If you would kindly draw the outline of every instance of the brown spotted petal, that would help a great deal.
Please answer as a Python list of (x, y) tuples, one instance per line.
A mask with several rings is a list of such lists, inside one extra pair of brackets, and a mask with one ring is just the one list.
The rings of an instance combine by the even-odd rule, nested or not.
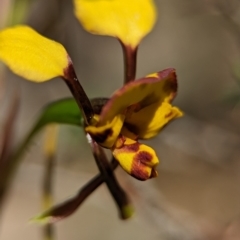
[[(85, 129), (86, 132), (90, 134), (93, 139), (100, 145), (103, 147), (107, 148), (111, 148), (113, 146), (117, 139), (119, 135), (122, 128), (124, 122), (125, 116), (121, 114), (120, 114), (111, 119), (113, 120), (105, 123), (107, 124), (103, 125), (99, 124), (97, 119), (97, 123), (94, 125), (87, 126)], [(95, 118), (98, 119), (98, 115), (95, 115)]]
[(173, 99), (176, 94), (177, 88), (177, 80), (176, 76), (175, 69), (170, 68), (157, 73), (151, 74), (146, 77), (127, 84), (115, 92), (111, 98), (103, 108), (100, 117), (99, 121), (103, 124), (108, 121), (112, 121), (115, 116), (122, 114), (131, 115), (132, 112), (136, 112), (147, 106), (152, 104), (156, 102), (160, 103), (164, 101), (169, 102)]
[[(148, 146), (135, 141), (134, 144), (132, 139), (127, 139), (122, 147), (113, 149), (113, 155), (119, 163), (124, 170), (132, 176), (139, 180), (143, 181), (157, 176), (157, 171), (156, 173), (155, 167), (159, 164), (159, 160), (154, 150)], [(128, 144), (128, 142), (130, 143), (132, 144)]]
[(125, 126), (132, 132), (136, 135), (137, 135), (139, 139), (148, 139), (153, 137), (157, 135), (162, 128), (172, 120), (179, 117), (183, 116), (183, 114), (180, 109), (171, 105), (170, 103), (166, 102), (157, 102), (155, 103), (150, 105), (144, 108), (137, 112), (135, 112), (128, 116), (125, 121)]

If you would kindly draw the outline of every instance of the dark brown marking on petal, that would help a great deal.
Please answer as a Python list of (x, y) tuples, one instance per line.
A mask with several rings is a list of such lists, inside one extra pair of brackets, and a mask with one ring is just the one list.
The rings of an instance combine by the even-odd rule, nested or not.
[(139, 180), (144, 181), (148, 179), (149, 179), (149, 175), (147, 171), (146, 171), (144, 166), (135, 161), (133, 161), (131, 172), (130, 174), (134, 177)]
[(136, 135), (138, 135), (139, 131), (138, 127), (132, 124), (125, 122), (124, 121), (124, 125), (128, 130)]
[(145, 165), (149, 165), (150, 162), (151, 164), (151, 162), (153, 158), (153, 157), (149, 152), (145, 151), (141, 151), (135, 155), (134, 160), (134, 161), (139, 162), (140, 162)]
[(177, 80), (176, 78), (172, 78), (168, 80), (167, 80), (164, 85), (164, 89), (163, 87), (164, 92), (171, 92), (175, 93), (177, 90)]
[(163, 117), (168, 118), (172, 116), (173, 114), (172, 110), (171, 112), (170, 112)]
[[(114, 115), (115, 115), (122, 112), (127, 106), (124, 106), (124, 108), (119, 110), (118, 112), (114, 112), (110, 114), (109, 111), (112, 107), (118, 100), (120, 96), (130, 89), (134, 88), (143, 89), (150, 84), (152, 84), (163, 81), (170, 82), (172, 83), (166, 85), (171, 88), (170, 89), (170, 93), (172, 93), (172, 99), (176, 94), (172, 89), (176, 90), (177, 84), (175, 69), (171, 68), (163, 70), (157, 73), (159, 77), (160, 78), (150, 77), (145, 77), (129, 83), (125, 85), (120, 89), (115, 92), (111, 98), (106, 104), (103, 108), (100, 117), (100, 121), (103, 121), (110, 118), (110, 119), (114, 117)], [(147, 95), (149, 96), (148, 102), (142, 101), (141, 99), (140, 103), (142, 108), (148, 105), (153, 103), (153, 102), (158, 100), (160, 98), (155, 99), (151, 96)], [(174, 88), (169, 86), (173, 85), (175, 87)], [(163, 97), (168, 94), (165, 93)]]
[(121, 134), (120, 134), (116, 142), (115, 143), (114, 147), (118, 149), (121, 149), (123, 147), (126, 140), (126, 138)]
[(106, 139), (113, 134), (113, 130), (111, 129), (106, 129), (103, 133), (97, 134), (92, 134), (92, 136), (96, 142), (100, 143), (100, 144), (105, 142)]
[(154, 169), (152, 169), (150, 177), (148, 171), (145, 170), (148, 168), (149, 168), (149, 163), (151, 163), (153, 156), (149, 153), (146, 151), (141, 151), (135, 155), (133, 161), (131, 171), (131, 175), (138, 179), (139, 180), (144, 181), (157, 175)]
[(140, 103), (136, 103), (134, 104), (133, 104), (127, 107), (127, 113), (137, 112), (141, 110), (141, 108), (142, 108)]
[(128, 145), (125, 145), (124, 148), (124, 152), (137, 152), (139, 149), (139, 144), (137, 141), (136, 143)]

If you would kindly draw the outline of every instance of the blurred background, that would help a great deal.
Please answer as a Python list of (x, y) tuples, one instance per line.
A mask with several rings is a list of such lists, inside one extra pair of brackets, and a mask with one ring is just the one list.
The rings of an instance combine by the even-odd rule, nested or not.
[[(134, 217), (126, 221), (120, 220), (114, 203), (107, 189), (104, 185), (92, 194), (74, 215), (56, 224), (56, 239), (115, 240), (125, 239), (198, 240), (240, 240), (240, 234), (240, 106), (240, 0), (155, 0), (159, 15), (155, 28), (141, 43), (138, 54), (137, 78), (170, 67), (176, 68), (179, 82), (179, 91), (174, 103), (186, 113), (184, 117), (172, 123), (154, 139), (149, 143), (157, 152), (161, 160), (158, 178), (145, 182), (140, 182), (130, 177), (119, 168), (116, 172), (119, 180), (130, 196), (136, 211)], [(0, 28), (15, 24), (27, 23), (42, 34), (63, 44), (72, 58), (78, 76), (89, 97), (107, 97), (123, 84), (123, 59), (120, 45), (116, 39), (91, 35), (83, 30), (73, 13), (73, 1), (65, 0), (0, 0)], [(0, 219), (0, 238), (5, 240), (22, 239), (43, 239), (41, 226), (29, 223), (29, 219), (42, 211), (41, 204), (41, 188), (44, 169), (42, 147), (42, 134), (39, 134), (26, 151), (24, 160), (18, 170)], [(69, 90), (60, 79), (40, 84), (28, 82), (14, 75), (0, 64), (0, 129), (3, 128), (9, 106), (16, 91), (20, 94), (20, 110), (18, 115), (14, 144), (18, 143), (37, 118), (43, 106), (54, 100), (70, 96)], [(54, 202), (58, 203), (71, 196), (98, 172), (82, 130), (74, 127), (61, 126), (54, 178)]]

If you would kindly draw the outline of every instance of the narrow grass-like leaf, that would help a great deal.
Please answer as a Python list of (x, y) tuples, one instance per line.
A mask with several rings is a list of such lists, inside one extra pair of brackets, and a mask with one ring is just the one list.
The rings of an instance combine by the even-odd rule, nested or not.
[(7, 116), (7, 117), (3, 131), (4, 132), (2, 142), (2, 146), (0, 146), (0, 174), (2, 170), (3, 172), (4, 170), (4, 165), (8, 156), (9, 156), (11, 149), (13, 136), (14, 134), (14, 129), (16, 121), (16, 117), (18, 113), (20, 102), (18, 93), (16, 93), (13, 100), (11, 105), (9, 108), (9, 112)]
[(22, 156), (25, 150), (29, 143), (35, 135), (37, 133), (45, 126), (52, 123), (64, 124), (68, 124), (77, 126), (81, 126), (82, 116), (80, 111), (74, 99), (70, 98), (67, 99), (59, 100), (48, 105), (44, 109), (42, 113), (36, 123), (31, 129), (24, 139), (18, 147), (8, 159), (8, 163), (4, 171), (0, 176), (0, 208), (1, 206), (2, 200), (4, 196), (9, 183), (15, 170), (19, 164)]
[(36, 131), (40, 128), (50, 123), (68, 124), (73, 125), (80, 126), (82, 121), (82, 116), (77, 104), (73, 98), (68, 98), (66, 99), (62, 99), (52, 103), (46, 106), (41, 115), (35, 127), (35, 131)]
[[(42, 193), (42, 200), (43, 210), (45, 210), (49, 208), (53, 205), (53, 186), (54, 170), (55, 162), (57, 157), (56, 157), (58, 137), (58, 132), (59, 126), (55, 124), (50, 124), (52, 125), (47, 126), (45, 130), (46, 134), (44, 142), (44, 148), (43, 148), (45, 164), (45, 169), (43, 178)], [(55, 231), (54, 226), (50, 223), (46, 225), (45, 225), (43, 229), (43, 239), (55, 240)]]
[(38, 120), (20, 146), (12, 157), (12, 162), (16, 162), (18, 158), (22, 155), (22, 153), (34, 135), (42, 128), (47, 125), (52, 123), (65, 124), (73, 125), (77, 126), (81, 126), (82, 119), (80, 111), (74, 99), (70, 98), (67, 99), (59, 100), (50, 104), (46, 106), (39, 118)]

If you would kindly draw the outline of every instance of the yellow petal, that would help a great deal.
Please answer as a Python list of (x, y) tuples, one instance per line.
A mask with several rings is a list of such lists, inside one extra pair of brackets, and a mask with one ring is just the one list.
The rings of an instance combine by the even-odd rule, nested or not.
[(121, 166), (126, 172), (134, 177), (139, 180), (146, 180), (150, 178), (158, 176), (156, 171), (155, 168), (159, 163), (159, 160), (154, 150), (148, 146), (137, 142), (129, 144), (126, 144), (127, 140), (124, 145), (120, 148), (115, 148), (113, 151), (113, 155), (119, 163)]
[(176, 76), (175, 69), (167, 69), (162, 71), (148, 76), (144, 78), (129, 83), (118, 90), (117, 90), (103, 108), (100, 117), (100, 122), (111, 121), (117, 115), (122, 113), (127, 114), (127, 119), (132, 113), (137, 112), (143, 108), (152, 104), (156, 102), (160, 103), (164, 101), (169, 102), (173, 99), (176, 94), (177, 88), (177, 80)]
[(105, 123), (107, 124), (101, 125), (96, 124), (95, 126), (91, 125), (86, 127), (85, 130), (88, 134), (89, 133), (96, 142), (103, 147), (107, 148), (111, 148), (114, 144), (115, 143), (123, 125), (124, 119), (125, 118), (124, 115), (119, 114), (110, 122)]
[(34, 30), (27, 26), (21, 25), (5, 29), (0, 32), (0, 58), (14, 73), (31, 81), (38, 82), (42, 82), (58, 76), (64, 76), (64, 69), (68, 67), (68, 55), (66, 51), (62, 45), (54, 41), (48, 39), (42, 36)]
[(156, 12), (154, 4), (152, 0), (90, 0), (75, 0), (75, 12), (76, 16), (86, 30), (94, 34), (107, 35), (119, 38), (125, 45), (129, 45), (134, 48), (138, 45), (142, 38), (146, 35), (151, 31), (156, 20)]
[(147, 139), (156, 136), (158, 133), (167, 123), (176, 118), (183, 116), (183, 113), (176, 107), (174, 107), (170, 104), (166, 102), (161, 103), (157, 102), (146, 107), (137, 112), (133, 113), (132, 113), (130, 117), (126, 118), (125, 122), (128, 123), (125, 125), (129, 128), (128, 129), (135, 133), (140, 139)]

